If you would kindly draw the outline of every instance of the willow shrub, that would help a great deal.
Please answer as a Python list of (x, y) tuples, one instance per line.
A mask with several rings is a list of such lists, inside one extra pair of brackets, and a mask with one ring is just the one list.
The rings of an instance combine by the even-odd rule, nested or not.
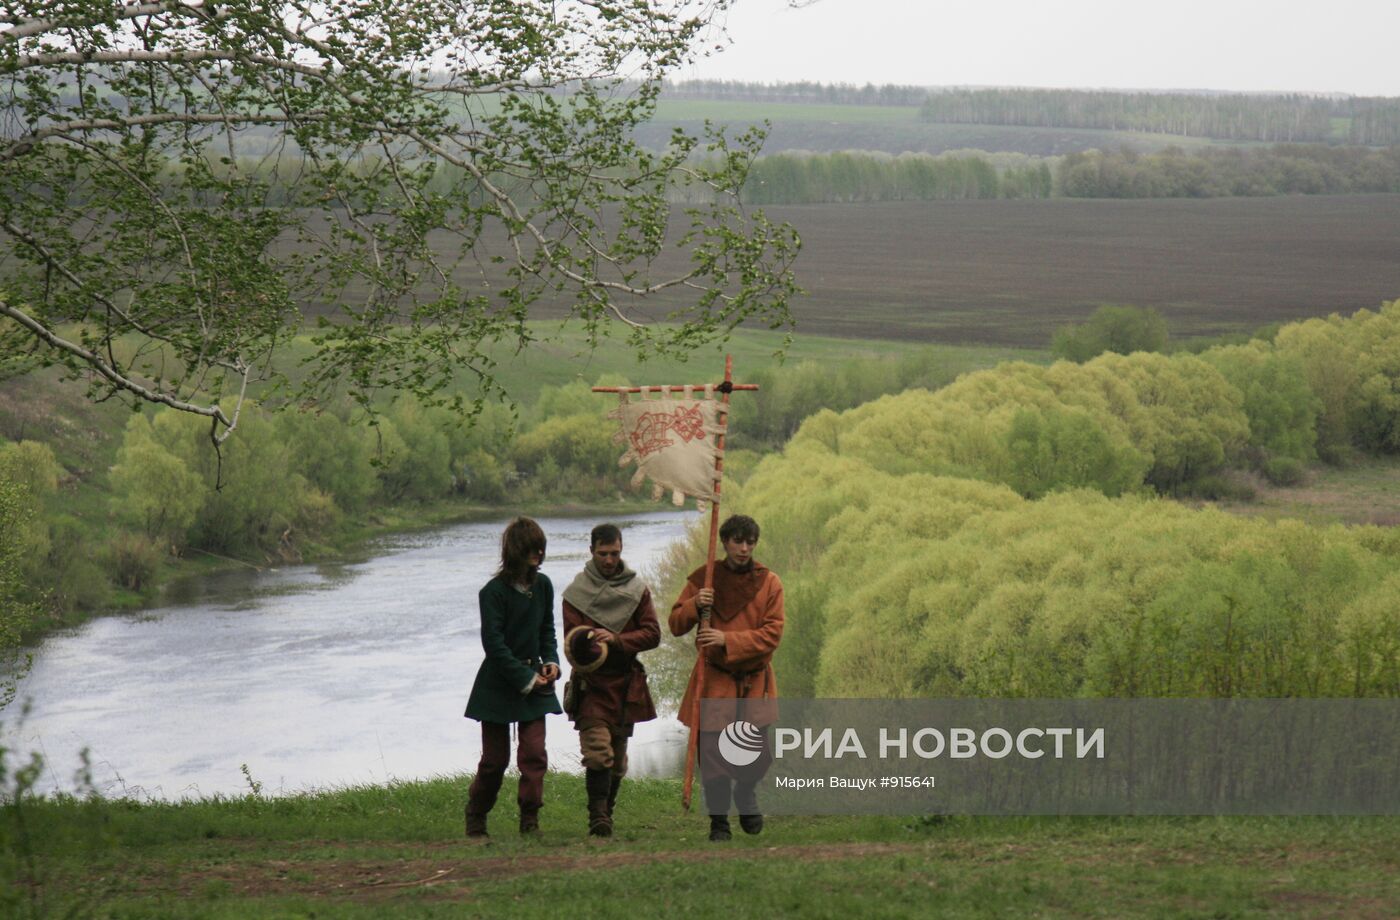
[(1201, 357), (1221, 373), (1241, 393), (1244, 411), (1249, 422), (1248, 458), (1254, 466), (1262, 468), (1279, 459), (1289, 459), (1305, 463), (1316, 458), (1317, 421), (1321, 403), (1309, 385), (1302, 360), (1298, 356), (1277, 351), (1270, 342), (1255, 340), (1245, 344), (1216, 347), (1205, 352)]
[(1273, 340), (1276, 352), (1300, 362), (1307, 384), (1320, 402), (1317, 423), (1317, 450), (1326, 459), (1338, 459), (1354, 448), (1372, 452), (1400, 453), (1400, 300), (1384, 303), (1378, 313), (1362, 309), (1348, 318), (1335, 314), (1325, 319), (1313, 319), (1285, 325)]
[(203, 498), (185, 535), (188, 545), (237, 555), (278, 553), (301, 537), (323, 533), (337, 516), (332, 498), (314, 486), (299, 472), (293, 445), (279, 436), (278, 424), (249, 404), (245, 404), (239, 423), (240, 438), (230, 438), (222, 447), (222, 457), (209, 447), (208, 425), (202, 418), (170, 410), (156, 412), (150, 427), (150, 438), (192, 473)]
[(788, 596), (789, 635), (777, 656), (781, 683), (823, 695), (889, 697), (914, 696), (1356, 696), (1400, 694), (1400, 572), (1400, 540), (1388, 531), (1249, 520), (1143, 497), (1110, 498), (1084, 489), (1029, 502), (1000, 484), (878, 469), (865, 461), (835, 454), (813, 436), (762, 464), (744, 487), (740, 509), (763, 524), (762, 558), (799, 589)]
[(925, 472), (1012, 484), (1025, 496), (1037, 496), (1058, 488), (1088, 487), (1113, 496), (1146, 484), (1166, 492), (1222, 467), (1239, 453), (1250, 433), (1241, 395), (1219, 372), (1196, 356), (1137, 353), (1129, 355), (1106, 354), (1082, 365), (1061, 361), (1047, 368), (1016, 361), (967, 375), (934, 393), (916, 390), (878, 400), (847, 413), (803, 426), (793, 440), (824, 439), (837, 454), (859, 458), (888, 473)]

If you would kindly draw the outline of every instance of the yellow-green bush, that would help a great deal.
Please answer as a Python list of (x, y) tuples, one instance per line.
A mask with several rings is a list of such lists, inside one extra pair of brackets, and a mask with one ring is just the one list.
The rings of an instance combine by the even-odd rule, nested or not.
[(1325, 458), (1339, 458), (1352, 448), (1376, 452), (1400, 452), (1400, 300), (1383, 304), (1378, 313), (1362, 309), (1348, 318), (1337, 315), (1285, 325), (1273, 341), (1276, 351), (1299, 361), (1310, 388), (1321, 403), (1317, 423), (1318, 452)]
[(604, 476), (615, 472), (622, 448), (613, 441), (616, 425), (602, 420), (600, 410), (591, 413), (548, 418), (516, 439), (513, 450), (517, 464), (528, 473), (538, 473), (543, 465), (550, 460), (560, 469), (571, 468), (587, 475)]
[(915, 390), (880, 399), (842, 415), (816, 416), (824, 421), (805, 424), (792, 441), (817, 440), (835, 447), (835, 453), (860, 459), (883, 471), (899, 473), (924, 472), (1014, 484), (1023, 495), (1034, 496), (1059, 488), (1084, 486), (1113, 495), (1147, 484), (1166, 491), (1225, 465), (1244, 445), (1250, 432), (1240, 393), (1215, 369), (1195, 356), (1137, 353), (1127, 356), (1108, 353), (1082, 365), (1061, 361), (1047, 368), (1015, 361), (965, 376), (935, 392)]
[(299, 473), (292, 447), (278, 436), (275, 423), (251, 404), (245, 404), (240, 415), (238, 437), (229, 438), (218, 453), (211, 448), (205, 419), (176, 411), (157, 412), (151, 424), (151, 437), (157, 445), (184, 464), (196, 477), (204, 497), (186, 534), (189, 545), (235, 555), (258, 553), (266, 555), (281, 552), (289, 543), (324, 524), (328, 516), (325, 497)]
[(1272, 459), (1286, 459), (1305, 462), (1316, 458), (1317, 420), (1321, 405), (1308, 383), (1303, 362), (1298, 356), (1277, 351), (1272, 344), (1261, 340), (1254, 340), (1246, 344), (1223, 346), (1210, 349), (1202, 355), (1202, 359), (1217, 369), (1242, 396), (1244, 410), (1249, 422), (1249, 459), (1254, 466), (1266, 469)]
[[(143, 414), (133, 414), (128, 421), (110, 478), (113, 492), (111, 507), (113, 514), (123, 523), (140, 531), (148, 544), (158, 541), (168, 546), (181, 544), (205, 501), (205, 486), (200, 477), (178, 456), (156, 442), (151, 420)], [(126, 558), (133, 555), (128, 544), (116, 540), (113, 558)], [(126, 584), (138, 579), (122, 575), (118, 580)]]

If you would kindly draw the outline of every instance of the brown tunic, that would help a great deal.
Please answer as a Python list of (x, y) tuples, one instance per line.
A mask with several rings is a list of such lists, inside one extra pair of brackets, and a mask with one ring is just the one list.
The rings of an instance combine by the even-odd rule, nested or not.
[[(580, 697), (576, 721), (577, 727), (584, 728), (591, 724), (606, 724), (630, 736), (633, 723), (655, 719), (656, 713), (647, 684), (645, 669), (637, 659), (638, 653), (655, 648), (660, 644), (660, 628), (649, 590), (643, 593), (635, 611), (617, 635), (619, 642), (610, 646), (607, 659), (596, 671), (570, 679), (583, 681), (586, 687)], [(578, 610), (567, 601), (562, 602), (565, 635), (577, 626), (599, 627), (595, 621)]]
[[(741, 712), (737, 702), (732, 706), (706, 705), (701, 727), (704, 731), (720, 731), (739, 716), (757, 725), (771, 724), (776, 718), (776, 705), (754, 704), (754, 700), (777, 700), (777, 687), (770, 661), (781, 640), (784, 623), (783, 587), (777, 575), (756, 562), (748, 573), (735, 573), (722, 563), (714, 567), (715, 609), (710, 625), (726, 634), (724, 646), (708, 650), (705, 656), (704, 700), (747, 700)], [(703, 585), (704, 567), (691, 574), (669, 617), (669, 627), (675, 636), (685, 635), (699, 623), (694, 597)], [(678, 713), (683, 724), (693, 726), (696, 675), (693, 671)]]

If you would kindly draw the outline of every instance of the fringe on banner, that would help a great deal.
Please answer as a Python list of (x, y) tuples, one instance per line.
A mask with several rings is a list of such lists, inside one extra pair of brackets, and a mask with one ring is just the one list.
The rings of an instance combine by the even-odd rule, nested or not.
[(714, 497), (716, 460), (723, 455), (714, 438), (726, 430), (728, 406), (714, 399), (714, 385), (702, 387), (703, 395), (697, 398), (694, 387), (648, 387), (642, 389), (640, 400), (634, 403), (626, 392), (619, 392), (619, 405), (607, 416), (620, 422), (613, 441), (626, 447), (619, 461), (620, 468), (636, 462), (637, 468), (629, 485), (638, 491), (647, 479), (652, 480), (652, 499), (659, 502), (669, 490), (674, 506), (682, 507), (686, 496), (694, 497), (702, 510)]

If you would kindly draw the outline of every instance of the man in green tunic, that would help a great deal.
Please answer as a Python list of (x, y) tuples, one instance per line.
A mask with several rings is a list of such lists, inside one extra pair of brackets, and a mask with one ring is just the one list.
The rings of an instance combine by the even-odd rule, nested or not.
[(520, 833), (537, 832), (547, 761), (545, 742), (545, 715), (562, 712), (553, 687), (560, 673), (553, 613), (552, 582), (538, 570), (544, 559), (546, 538), (536, 521), (523, 517), (510, 522), (502, 537), (501, 569), (478, 593), (484, 654), (464, 715), (482, 722), (482, 753), (465, 810), (466, 835), (471, 838), (487, 837), (486, 819), (497, 797), (509, 759), (509, 724), (518, 723), (517, 765), (521, 775), (519, 786)]

